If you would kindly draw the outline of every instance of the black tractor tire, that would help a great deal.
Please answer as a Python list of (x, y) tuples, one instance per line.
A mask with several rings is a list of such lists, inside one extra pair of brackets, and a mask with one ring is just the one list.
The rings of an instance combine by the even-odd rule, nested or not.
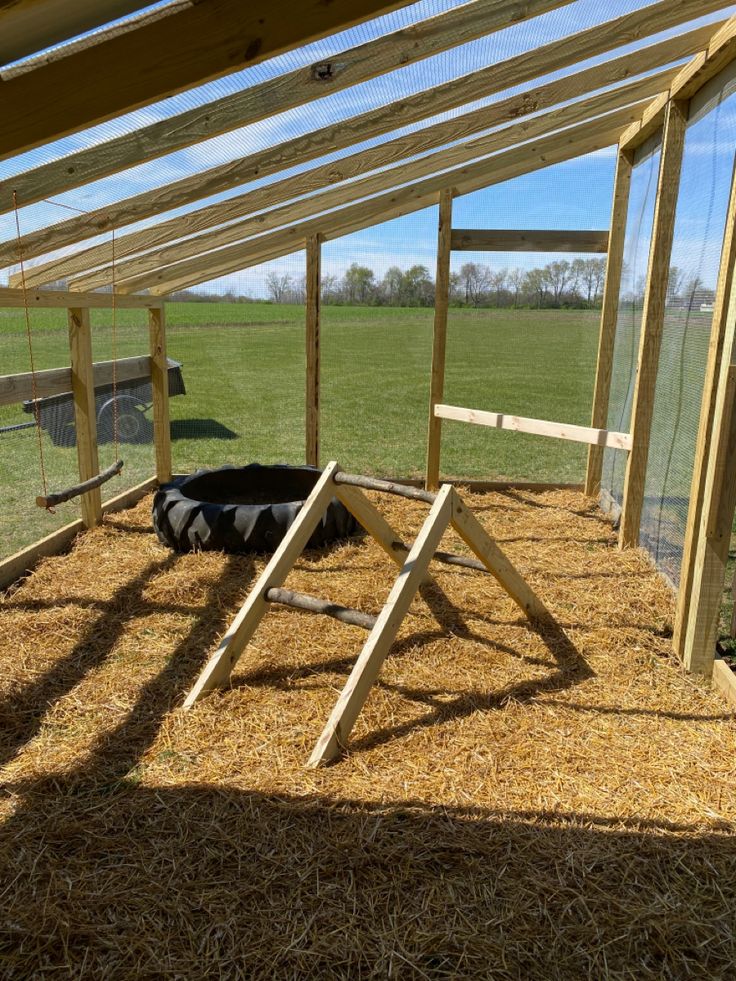
[[(277, 549), (322, 473), (317, 467), (251, 464), (241, 468), (228, 466), (213, 470), (203, 470), (162, 485), (156, 493), (153, 503), (153, 525), (160, 541), (178, 552), (203, 551), (222, 551), (232, 553), (269, 553)], [(359, 525), (341, 502), (333, 498), (308, 542), (307, 548), (318, 548), (336, 540), (344, 539), (356, 533)]]
[[(129, 400), (122, 399), (118, 401), (117, 416), (117, 422), (118, 442), (122, 444), (142, 444), (150, 442), (153, 436), (153, 424), (145, 415), (141, 408)], [(98, 443), (104, 443), (113, 442), (115, 437), (115, 411), (112, 402), (108, 402), (98, 411), (97, 428)]]

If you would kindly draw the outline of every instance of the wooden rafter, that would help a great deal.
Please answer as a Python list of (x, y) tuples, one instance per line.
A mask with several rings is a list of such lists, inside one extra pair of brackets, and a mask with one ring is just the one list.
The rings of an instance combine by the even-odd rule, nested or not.
[(451, 250), (456, 251), (493, 252), (560, 252), (583, 253), (606, 253), (608, 249), (608, 230), (525, 230), (489, 229), (452, 229)]
[[(252, 124), (437, 54), (508, 26), (570, 4), (571, 0), (477, 0), (342, 52), (330, 60), (301, 68), (136, 130), (94, 147), (84, 149), (0, 182), (0, 214), (13, 208), (12, 190), (16, 191), (19, 201), (27, 205), (100, 179), (106, 176), (244, 126)], [(107, 0), (123, 6), (126, 0)]]
[(322, 0), (259, 0), (199, 0), (196, 4), (180, 0), (148, 15), (135, 29), (114, 31), (97, 42), (45, 59), (32, 69), (3, 78), (0, 84), (0, 159), (181, 91), (190, 86), (227, 74), (398, 7), (408, 5), (409, 0), (343, 0), (339, 3), (326, 3)]
[[(454, 105), (463, 104), (564, 68), (627, 43), (634, 42), (721, 6), (720, 0), (681, 0), (676, 5), (667, 0), (660, 2), (520, 55), (455, 81)], [(24, 237), (24, 254), (27, 259), (82, 240), (112, 228), (117, 228), (195, 201), (265, 175), (262, 165), (254, 174), (250, 158), (230, 162), (67, 221)], [(17, 260), (15, 242), (0, 243), (0, 264), (10, 264)], [(344, 130), (342, 147), (368, 137), (362, 132), (356, 136), (343, 120), (338, 126)], [(387, 108), (389, 130), (406, 122), (398, 108), (393, 105)], [(444, 110), (436, 98), (429, 98), (425, 104), (424, 117)], [(297, 162), (292, 151), (274, 169), (292, 166)]]

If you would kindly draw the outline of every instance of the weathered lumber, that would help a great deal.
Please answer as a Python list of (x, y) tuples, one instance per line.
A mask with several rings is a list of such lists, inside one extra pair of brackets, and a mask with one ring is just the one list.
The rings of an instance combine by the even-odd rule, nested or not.
[(63, 491), (37, 496), (36, 503), (39, 507), (51, 508), (80, 496), (101, 486), (122, 471), (124, 464), (123, 460), (118, 460), (94, 477), (70, 487)]
[(320, 446), (320, 393), (321, 371), (320, 343), (321, 287), (321, 244), (319, 236), (311, 236), (307, 241), (306, 254), (306, 302), (305, 306), (306, 334), (305, 338), (306, 354), (305, 429), (305, 452), (307, 465), (319, 466)]
[(156, 463), (156, 473), (160, 483), (165, 483), (171, 479), (172, 471), (172, 460), (170, 422), (168, 361), (166, 351), (166, 330), (164, 309), (149, 310), (149, 339), (154, 435), (154, 444)]
[(67, 315), (69, 332), (70, 360), (79, 477), (82, 485), (92, 482), (91, 486), (82, 492), (80, 498), (82, 519), (87, 529), (96, 526), (102, 519), (101, 497), (98, 484), (93, 481), (99, 474), (94, 376), (89, 308), (80, 309), (70, 308)]
[(333, 479), (336, 484), (344, 484), (359, 487), (365, 490), (377, 491), (390, 494), (425, 503), (433, 504), (437, 495), (422, 489), (401, 484), (377, 478), (341, 472), (336, 472)]
[(608, 230), (577, 231), (549, 230), (462, 229), (452, 229), (451, 246), (452, 251), (528, 252), (606, 253), (608, 249)]
[(266, 592), (265, 597), (268, 602), (282, 605), (312, 613), (326, 615), (341, 622), (368, 630), (372, 630), (378, 617), (358, 610), (328, 601), (306, 594), (278, 587), (272, 587)]
[[(70, 366), (16, 374), (0, 376), (0, 405), (14, 404), (35, 398), (43, 398), (72, 391), (72, 372)], [(136, 379), (143, 379), (151, 376), (151, 359), (147, 356), (135, 356), (114, 361), (97, 362), (93, 364), (94, 387), (98, 388), (112, 383), (114, 372), (117, 383)]]

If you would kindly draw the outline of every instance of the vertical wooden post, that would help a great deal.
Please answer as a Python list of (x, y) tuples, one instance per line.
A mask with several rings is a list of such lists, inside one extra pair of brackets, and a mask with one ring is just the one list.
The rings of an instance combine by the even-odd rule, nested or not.
[[(68, 312), (70, 355), (79, 475), (82, 482), (97, 476), (99, 472), (96, 421), (96, 413), (90, 318), (90, 309), (70, 308)], [(80, 495), (82, 520), (87, 528), (95, 527), (102, 519), (101, 492), (99, 487)]]
[(452, 205), (453, 194), (451, 189), (445, 189), (440, 193), (436, 276), (435, 289), (435, 306), (429, 407), (427, 458), (425, 487), (431, 490), (437, 489), (439, 482), (441, 439), (441, 420), (434, 415), (435, 406), (442, 401), (444, 385), (447, 327), (450, 285), (450, 272)]
[[(718, 626), (736, 499), (736, 367), (729, 362), (722, 360), (710, 455), (708, 464), (697, 547), (693, 571), (688, 620), (683, 626), (684, 636), (682, 651), (684, 663), (689, 671), (710, 676), (713, 669)], [(736, 318), (736, 303), (731, 303), (730, 319)]]
[(320, 320), (321, 294), (321, 242), (319, 234), (308, 238), (306, 245), (306, 438), (306, 463), (313, 466), (319, 466), (320, 444)]
[(736, 165), (732, 178), (731, 193), (727, 215), (717, 290), (715, 301), (695, 455), (677, 606), (673, 643), (676, 653), (682, 658), (684, 651), (684, 639), (689, 616), (695, 564), (712, 438), (714, 431), (716, 404), (724, 350), (729, 361), (734, 339), (734, 320), (728, 313), (736, 263)]
[(159, 482), (164, 483), (170, 480), (172, 475), (172, 464), (169, 407), (169, 385), (166, 346), (165, 316), (163, 307), (149, 309), (149, 347), (150, 351), (156, 469), (156, 475)]
[(638, 545), (648, 460), (656, 384), (664, 322), (670, 263), (687, 117), (687, 101), (670, 100), (666, 111), (645, 298), (643, 308), (636, 383), (633, 401), (631, 427), (632, 446), (627, 462), (619, 540), (620, 548)]
[[(609, 401), (618, 313), (629, 198), (634, 153), (620, 148), (618, 153), (614, 187), (605, 284), (601, 317), (595, 387), (592, 406), (591, 427), (598, 429), (607, 429)], [(604, 454), (604, 447), (592, 444), (589, 448), (584, 493), (592, 498), (599, 495)]]

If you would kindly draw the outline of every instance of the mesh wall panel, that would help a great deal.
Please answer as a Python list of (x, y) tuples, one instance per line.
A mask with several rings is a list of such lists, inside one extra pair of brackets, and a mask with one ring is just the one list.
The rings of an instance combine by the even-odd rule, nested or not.
[(678, 584), (688, 506), (715, 292), (733, 170), (736, 135), (736, 71), (733, 66), (701, 91), (692, 102), (687, 130), (679, 196), (662, 347), (657, 381), (640, 541), (674, 584)]
[[(612, 431), (628, 432), (630, 428), (641, 324), (642, 309), (651, 241), (661, 152), (661, 132), (639, 148), (634, 161), (627, 218), (617, 324), (615, 338), (607, 428)], [(627, 455), (623, 450), (607, 449), (604, 454), (601, 484), (602, 492), (602, 505), (605, 509), (612, 503), (620, 507), (622, 502)]]

